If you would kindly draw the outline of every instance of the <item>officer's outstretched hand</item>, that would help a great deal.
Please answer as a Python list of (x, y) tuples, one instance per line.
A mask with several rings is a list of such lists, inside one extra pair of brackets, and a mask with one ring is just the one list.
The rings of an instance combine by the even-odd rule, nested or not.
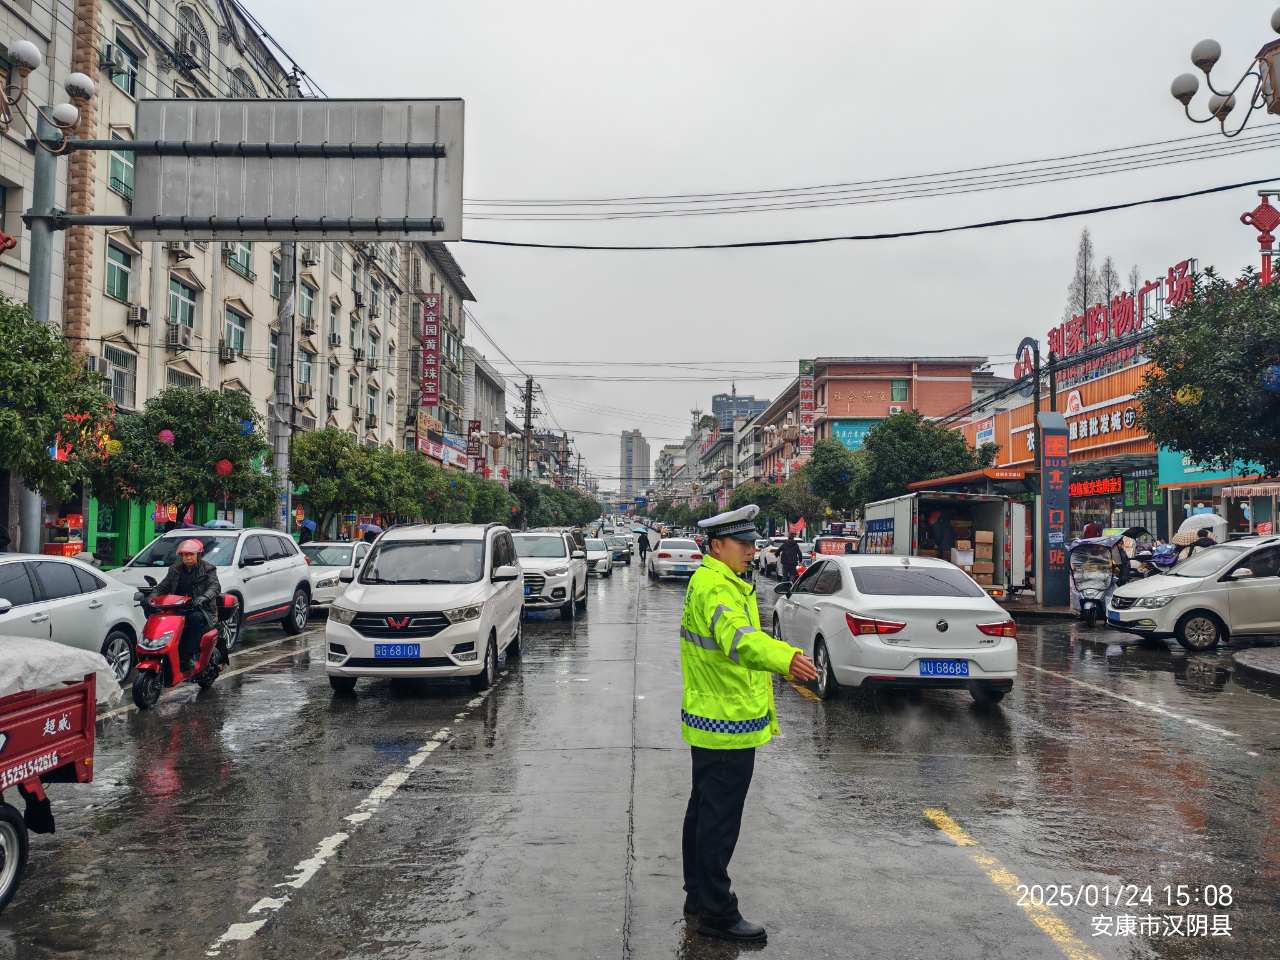
[(793, 657), (788, 672), (790, 677), (794, 680), (803, 682), (815, 680), (819, 677), (816, 668), (812, 660), (801, 652), (797, 652)]

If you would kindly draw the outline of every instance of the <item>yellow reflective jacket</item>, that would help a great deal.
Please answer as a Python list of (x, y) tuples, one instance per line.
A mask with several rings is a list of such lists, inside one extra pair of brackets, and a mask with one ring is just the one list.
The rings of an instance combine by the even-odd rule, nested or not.
[(761, 631), (755, 588), (714, 557), (705, 556), (690, 581), (684, 602), (680, 642), (683, 680), (682, 736), (691, 746), (715, 749), (754, 748), (768, 742), (778, 731), (772, 673), (786, 674), (797, 649)]

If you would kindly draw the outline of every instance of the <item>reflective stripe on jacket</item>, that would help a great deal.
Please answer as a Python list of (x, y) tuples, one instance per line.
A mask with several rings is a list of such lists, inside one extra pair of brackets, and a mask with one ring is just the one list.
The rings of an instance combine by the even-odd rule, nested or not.
[(685, 599), (680, 634), (683, 691), (681, 715), (683, 740), (694, 746), (715, 749), (749, 748), (765, 744), (779, 731), (773, 694), (773, 673), (786, 674), (797, 649), (769, 635), (761, 629), (754, 586), (743, 580), (721, 561), (705, 555), (698, 570), (692, 575)]

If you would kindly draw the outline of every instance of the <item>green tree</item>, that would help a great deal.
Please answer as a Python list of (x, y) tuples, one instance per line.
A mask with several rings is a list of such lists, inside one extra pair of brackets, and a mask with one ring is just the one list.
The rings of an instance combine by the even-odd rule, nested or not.
[(825, 439), (815, 442), (810, 458), (801, 469), (812, 493), (828, 502), (833, 509), (842, 511), (851, 510), (861, 505), (858, 495), (864, 467), (860, 456), (848, 450), (839, 440)]
[(787, 521), (794, 523), (803, 518), (806, 522), (807, 529), (812, 532), (820, 529), (826, 514), (827, 502), (812, 491), (806, 478), (802, 472), (791, 477), (782, 484), (778, 505)]
[(360, 445), (350, 433), (333, 428), (295, 434), (292, 449), (290, 471), (295, 486), (306, 486), (306, 491), (297, 497), (321, 531), (328, 531), (334, 519), (348, 512), (367, 512), (374, 497), (370, 485), (369, 448)]
[[(104, 466), (103, 459), (108, 456), (103, 439), (112, 434), (114, 411), (97, 375), (87, 372), (57, 331), (32, 319), (28, 305), (0, 297), (0, 466), (17, 474), (29, 488), (56, 499), (68, 497), (74, 484), (87, 479)], [(64, 459), (55, 459), (49, 454), (56, 441), (64, 452)]]
[(1261, 286), (1252, 270), (1236, 281), (1227, 281), (1210, 270), (1198, 279), (1194, 297), (1158, 322), (1148, 350), (1154, 366), (1138, 393), (1140, 424), (1160, 446), (1182, 451), (1197, 461), (1229, 470), (1236, 461), (1259, 463), (1268, 476), (1280, 473), (1280, 394), (1264, 389), (1261, 379), (1264, 370), (1280, 361), (1280, 285)]
[(471, 521), (475, 523), (497, 522), (509, 525), (513, 523), (513, 508), (518, 509), (518, 501), (507, 489), (497, 482), (486, 479), (474, 479), (475, 498), (472, 510)]
[[(263, 430), (263, 422), (249, 395), (202, 389), (168, 388), (146, 402), (143, 412), (118, 418), (117, 425), (122, 452), (107, 459), (94, 474), (94, 489), (105, 500), (136, 499), (178, 503), (181, 513), (198, 503), (232, 501), (249, 516), (272, 517), (277, 500), (274, 475), (270, 468), (270, 449)], [(226, 460), (232, 467), (226, 477), (218, 474), (218, 462)], [(162, 438), (172, 434), (171, 444)]]
[(867, 434), (862, 453), (865, 469), (860, 478), (859, 497), (864, 504), (906, 493), (908, 483), (974, 470), (979, 466), (978, 454), (967, 446), (961, 433), (927, 421), (917, 411), (907, 411), (890, 417), (874, 426)]

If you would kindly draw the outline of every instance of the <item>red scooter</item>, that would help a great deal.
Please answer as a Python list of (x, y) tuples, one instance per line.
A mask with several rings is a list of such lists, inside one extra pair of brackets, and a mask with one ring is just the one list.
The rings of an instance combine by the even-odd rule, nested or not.
[(209, 688), (229, 661), (228, 646), (228, 624), (234, 617), (236, 598), (230, 594), (222, 594), (218, 622), (201, 636), (196, 666), (189, 672), (183, 670), (179, 650), (180, 643), (191, 601), (189, 597), (174, 595), (163, 595), (146, 600), (150, 609), (143, 633), (137, 644), (137, 673), (132, 688), (133, 701), (141, 709), (149, 709), (157, 703), (163, 690), (185, 682), (195, 682), (202, 688)]

